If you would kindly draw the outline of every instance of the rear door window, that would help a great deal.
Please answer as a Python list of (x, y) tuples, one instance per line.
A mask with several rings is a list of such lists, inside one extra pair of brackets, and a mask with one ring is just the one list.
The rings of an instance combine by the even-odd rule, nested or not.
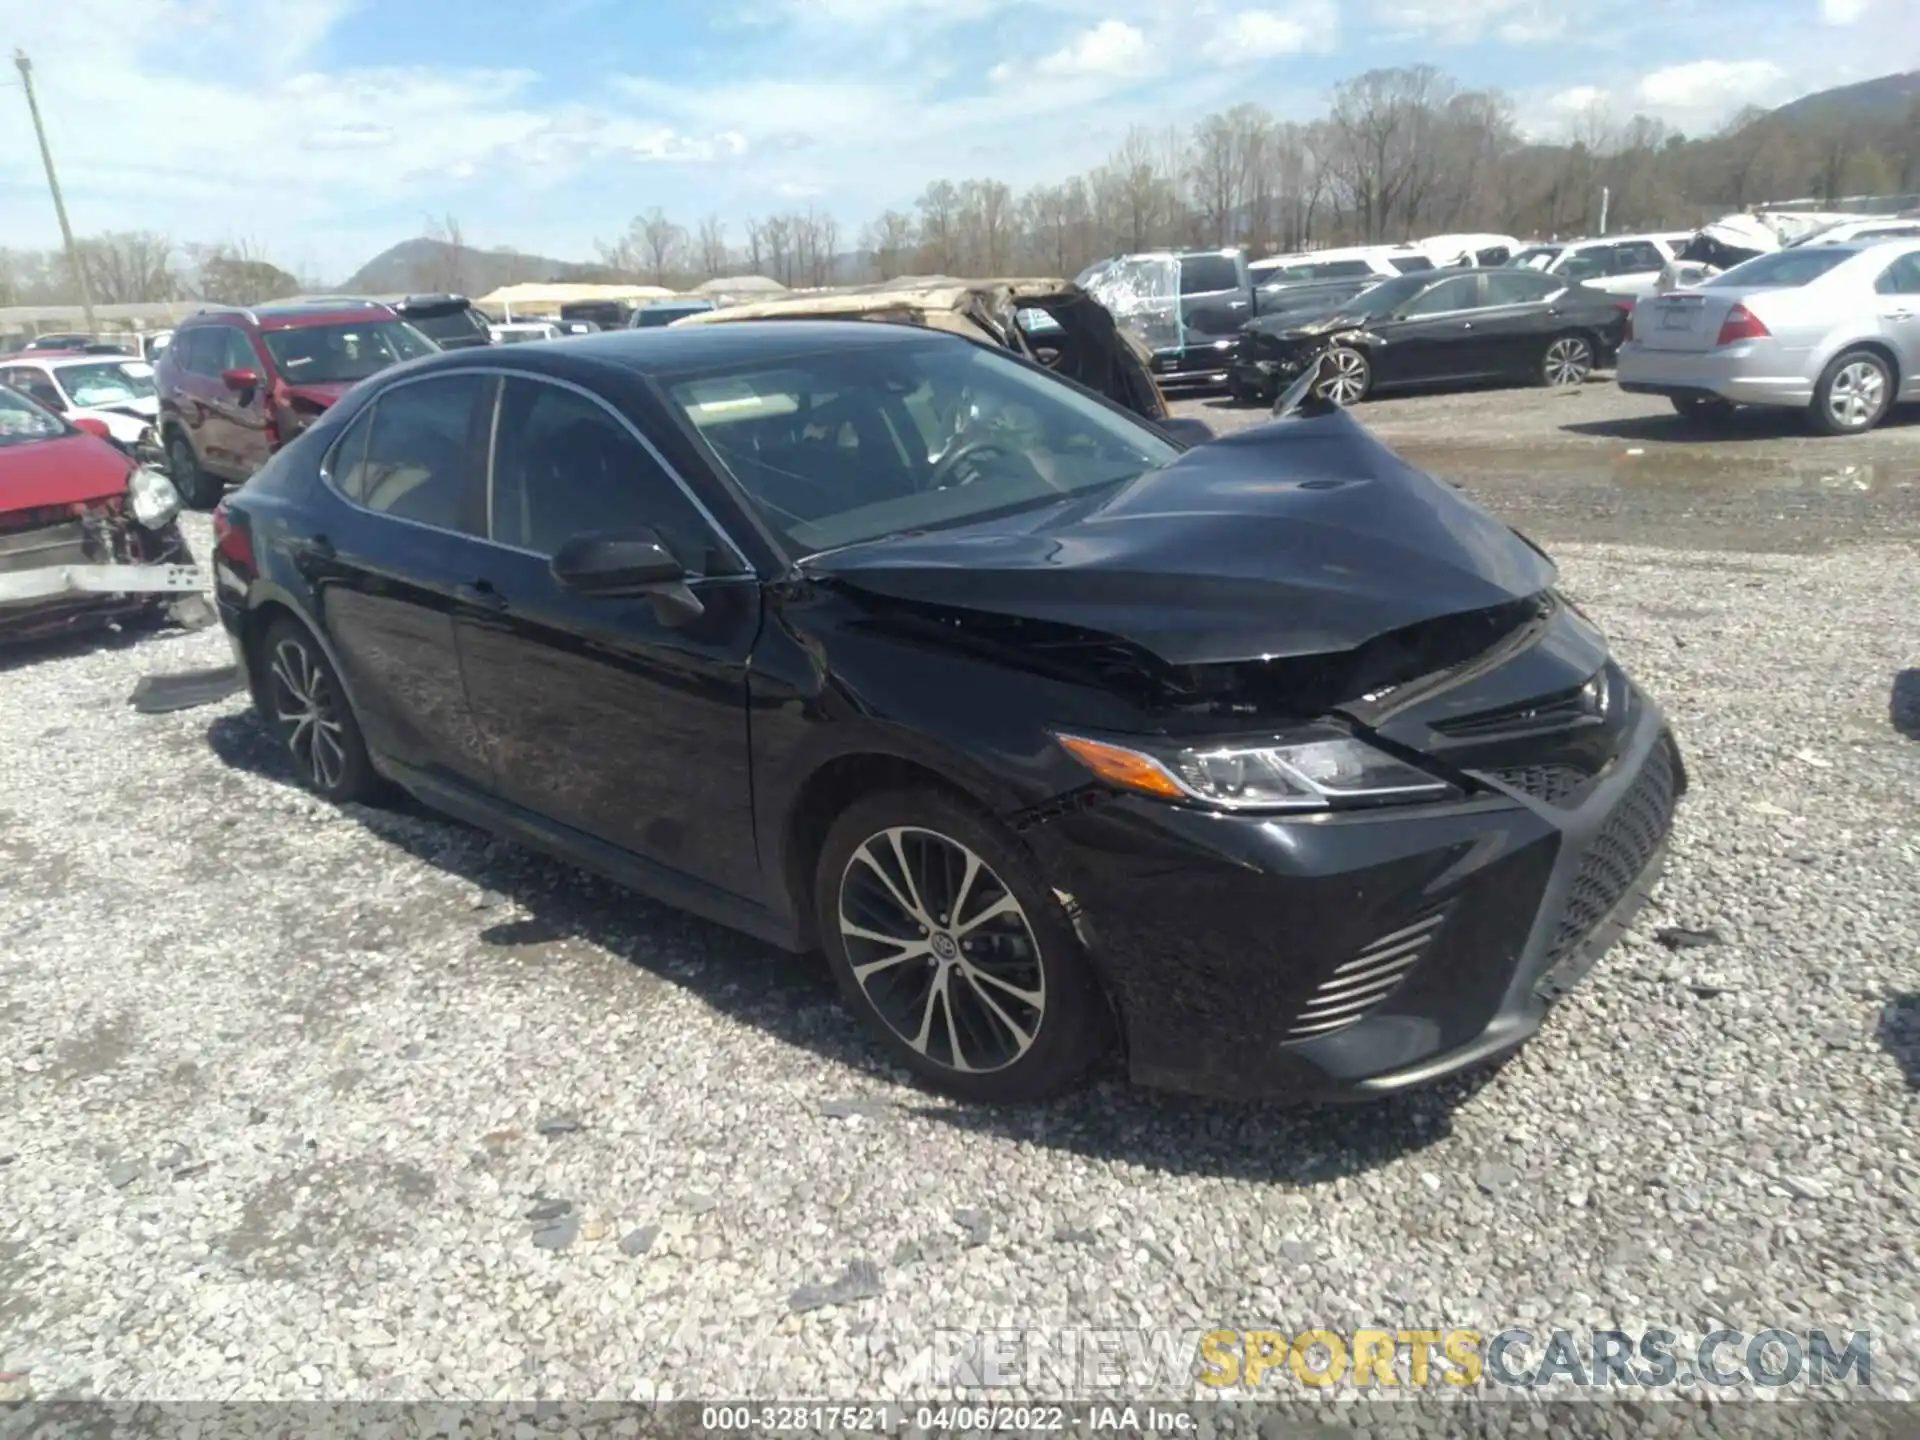
[(1614, 248), (1612, 274), (1631, 274), (1660, 270), (1665, 263), (1665, 257), (1650, 241), (1623, 242)]
[(480, 449), (476, 442), (490, 414), (491, 379), (475, 373), (426, 378), (387, 389), (349, 428), (330, 460), (329, 479), (343, 495), (366, 509), (440, 529), (471, 534), (483, 534), (484, 488), (478, 481)]
[(1183, 256), (1180, 262), (1180, 293), (1184, 295), (1221, 292), (1238, 288), (1240, 284), (1238, 265), (1230, 256)]
[(1570, 251), (1552, 268), (1552, 272), (1566, 281), (1575, 282), (1602, 278), (1614, 272), (1613, 267), (1615, 246), (1597, 244)]
[(1920, 295), (1920, 252), (1911, 252), (1901, 256), (1891, 263), (1875, 282), (1875, 289), (1879, 294)]
[(1479, 305), (1480, 277), (1471, 275), (1458, 276), (1442, 281), (1415, 298), (1404, 307), (1401, 313), (1409, 319), (1475, 308)]
[(1405, 274), (1431, 270), (1435, 268), (1433, 261), (1427, 256), (1408, 256), (1404, 257), (1393, 257), (1387, 262), (1389, 267), (1401, 274)]
[(1503, 270), (1485, 275), (1486, 303), (1490, 306), (1497, 306), (1539, 302), (1566, 287), (1559, 278), (1542, 275), (1529, 270)]

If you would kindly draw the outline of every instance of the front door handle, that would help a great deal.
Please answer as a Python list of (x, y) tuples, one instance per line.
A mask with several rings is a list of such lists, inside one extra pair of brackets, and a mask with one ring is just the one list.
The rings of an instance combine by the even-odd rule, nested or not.
[(507, 599), (496, 590), (489, 581), (482, 579), (472, 583), (458, 586), (456, 592), (459, 599), (468, 604), (491, 611), (505, 610), (508, 605)]

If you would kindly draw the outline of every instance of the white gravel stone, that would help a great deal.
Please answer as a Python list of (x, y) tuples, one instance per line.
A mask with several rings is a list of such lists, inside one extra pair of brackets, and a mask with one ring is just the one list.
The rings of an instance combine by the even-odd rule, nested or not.
[[(972, 1109), (913, 1091), (843, 1013), (824, 971), (413, 807), (337, 810), (303, 795), (241, 702), (147, 718), (126, 705), (140, 675), (224, 662), (221, 632), (146, 636), (0, 663), (0, 1370), (23, 1392), (144, 1398), (789, 1397), (937, 1391), (917, 1368), (937, 1329), (1546, 1324), (1873, 1330), (1876, 1394), (1920, 1397), (1914, 998), (1920, 991), (1920, 747), (1888, 722), (1894, 675), (1919, 663), (1912, 553), (1892, 547), (1762, 556), (1561, 546), (1567, 585), (1673, 719), (1693, 778), (1659, 900), (1515, 1060), (1494, 1075), (1369, 1107), (1300, 1112), (1161, 1097), (1110, 1078), (1039, 1112)], [(1661, 925), (1718, 932), (1717, 944), (1671, 953), (1651, 938)], [(559, 1249), (529, 1239), (553, 1224), (582, 1227)], [(573, 1202), (564, 1221), (527, 1219), (549, 1197)]]

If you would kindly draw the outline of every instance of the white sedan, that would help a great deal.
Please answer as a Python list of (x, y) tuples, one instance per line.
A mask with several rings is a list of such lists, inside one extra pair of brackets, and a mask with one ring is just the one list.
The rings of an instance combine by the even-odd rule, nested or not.
[(159, 412), (154, 367), (147, 360), (106, 355), (29, 352), (15, 357), (0, 367), (0, 381), (71, 422), (85, 417), (102, 422), (115, 445), (132, 455), (149, 447), (155, 460), (159, 449), (151, 433)]
[(1623, 391), (1667, 396), (1683, 417), (1702, 419), (1728, 413), (1736, 404), (1805, 410), (1812, 428), (1824, 434), (1858, 433), (1877, 425), (1895, 402), (1920, 400), (1920, 240), (1798, 246), (1747, 260), (1695, 287), (1640, 299), (1630, 316), (1629, 337), (1618, 352), (1616, 376)]

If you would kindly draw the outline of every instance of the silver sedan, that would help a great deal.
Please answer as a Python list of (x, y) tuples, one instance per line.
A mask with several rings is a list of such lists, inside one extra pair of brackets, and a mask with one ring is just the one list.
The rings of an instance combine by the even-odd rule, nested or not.
[(1920, 241), (1897, 240), (1798, 247), (1756, 257), (1692, 288), (1640, 299), (1630, 317), (1629, 337), (1618, 352), (1617, 381), (1626, 392), (1666, 395), (1683, 416), (1704, 420), (1743, 404), (1805, 410), (1814, 429), (1827, 434), (1857, 433), (1872, 428), (1899, 401), (1920, 400)]

